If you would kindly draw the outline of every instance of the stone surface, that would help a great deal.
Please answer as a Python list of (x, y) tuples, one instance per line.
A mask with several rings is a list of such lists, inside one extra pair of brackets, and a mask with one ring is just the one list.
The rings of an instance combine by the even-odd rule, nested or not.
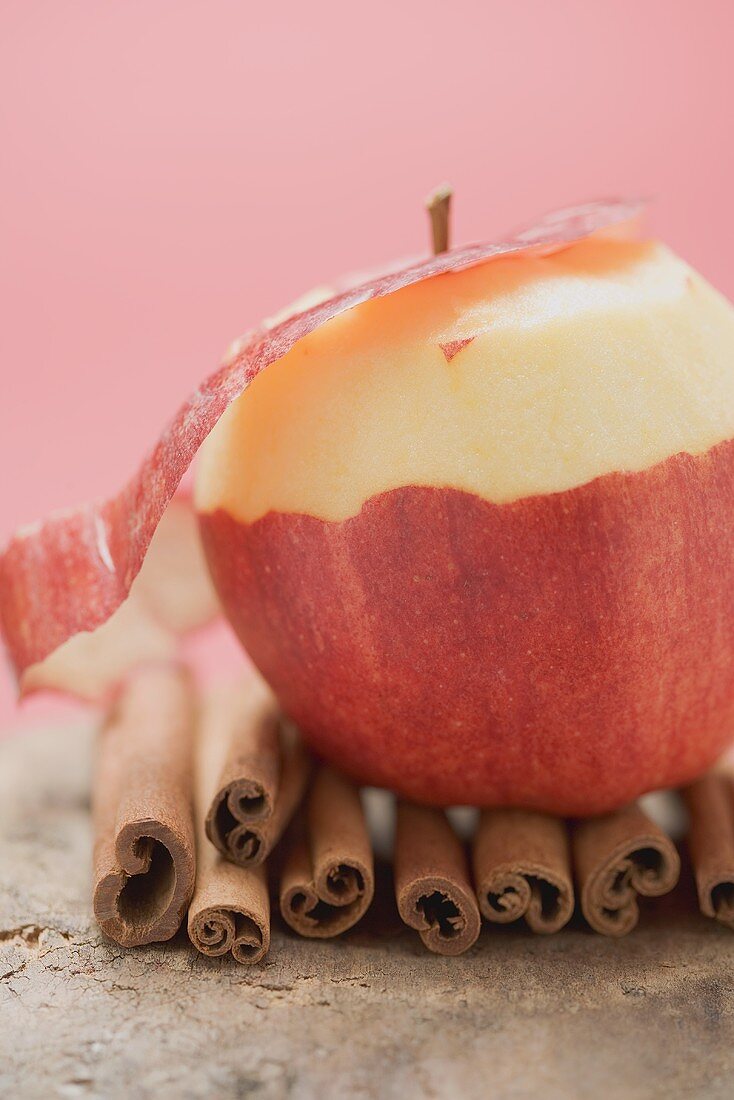
[(15, 1097), (368, 1097), (542, 1097), (546, 1100), (574, 1097), (730, 1097), (734, 1071), (734, 936), (697, 915), (690, 889), (646, 907), (639, 929), (621, 943), (598, 937), (578, 926), (545, 940), (517, 930), (485, 930), (475, 948), (461, 959), (428, 956), (415, 935), (399, 928), (386, 881), (381, 884), (381, 900), (362, 927), (334, 943), (300, 941), (275, 923), (271, 953), (261, 966), (246, 970), (229, 959), (210, 961), (196, 953), (182, 934), (169, 945), (125, 951), (105, 941), (91, 919), (88, 802), (89, 732), (59, 730), (17, 738), (0, 744), (0, 1094)]

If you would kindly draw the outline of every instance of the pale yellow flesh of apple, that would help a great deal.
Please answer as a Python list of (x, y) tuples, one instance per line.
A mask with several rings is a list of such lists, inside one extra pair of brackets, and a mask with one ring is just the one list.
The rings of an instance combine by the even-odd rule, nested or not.
[[(229, 409), (202, 450), (195, 501), (203, 513), (223, 508), (241, 522), (252, 522), (271, 511), (303, 513), (335, 522), (353, 516), (371, 496), (405, 485), (453, 487), (497, 503), (569, 489), (612, 471), (639, 471), (680, 452), (701, 453), (734, 435), (734, 307), (682, 261), (659, 243), (588, 240), (551, 255), (496, 259), (469, 270), (442, 275), (357, 307), (320, 327), (265, 371)], [(440, 346), (468, 338), (472, 341), (450, 359)]]

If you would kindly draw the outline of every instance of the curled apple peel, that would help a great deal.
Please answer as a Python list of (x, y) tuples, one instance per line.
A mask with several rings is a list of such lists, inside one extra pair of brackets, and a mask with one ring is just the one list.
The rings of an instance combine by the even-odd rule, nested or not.
[[(8, 654), (22, 686), (26, 672), (80, 632), (91, 632), (106, 622), (127, 597), (144, 560), (155, 531), (194, 455), (227, 408), (265, 368), (283, 357), (301, 339), (325, 323), (360, 304), (445, 273), (462, 270), (498, 257), (533, 251), (546, 255), (593, 234), (609, 232), (636, 219), (642, 207), (638, 201), (604, 200), (562, 209), (515, 233), (505, 241), (466, 246), (383, 273), (360, 285), (349, 279), (335, 288), (333, 296), (253, 330), (238, 341), (220, 367), (183, 403), (129, 483), (114, 497), (52, 516), (17, 532), (0, 556), (0, 623)], [(27, 691), (45, 685), (29, 679)]]
[(106, 621), (94, 630), (75, 633), (41, 661), (29, 666), (21, 676), (20, 685), (22, 697), (41, 691), (59, 692), (89, 703), (105, 702), (134, 668), (143, 664), (172, 661), (179, 657), (183, 640), (194, 631), (211, 623), (220, 613), (220, 606), (205, 562), (192, 501), (188, 494), (178, 493), (171, 501), (154, 535), (140, 572), (135, 579), (127, 597)]

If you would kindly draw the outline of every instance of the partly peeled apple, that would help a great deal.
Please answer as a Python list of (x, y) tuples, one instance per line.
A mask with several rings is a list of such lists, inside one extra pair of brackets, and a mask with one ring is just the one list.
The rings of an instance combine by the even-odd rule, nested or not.
[[(710, 767), (734, 733), (734, 308), (664, 246), (607, 231), (634, 212), (623, 204), (601, 204), (547, 222), (501, 245), (459, 250), (356, 288), (250, 335), (178, 416), (132, 486), (93, 513), (81, 512), (71, 521), (100, 536), (118, 584), (92, 569), (93, 560), (48, 527), (14, 540), (0, 564), (5, 635), (20, 672), (81, 626), (78, 602), (60, 614), (28, 587), (51, 570), (55, 592), (83, 571), (100, 622), (122, 600), (166, 501), (197, 445), (217, 422), (201, 456), (195, 495), (206, 556), (224, 610), (245, 648), (316, 751), (363, 782), (385, 785), (414, 800), (438, 804), (517, 805), (577, 816), (610, 810), (653, 788), (682, 784)], [(50, 622), (52, 645), (42, 641), (43, 622)]]

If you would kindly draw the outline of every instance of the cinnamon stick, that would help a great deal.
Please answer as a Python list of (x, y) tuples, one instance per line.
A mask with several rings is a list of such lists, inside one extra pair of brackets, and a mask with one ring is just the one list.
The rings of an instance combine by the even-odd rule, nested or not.
[(473, 844), (473, 866), (478, 900), (481, 912), (486, 919), (495, 923), (508, 923), (524, 918), (531, 930), (537, 933), (554, 933), (568, 922), (574, 910), (574, 896), (568, 831), (564, 821), (541, 813), (511, 809), (503, 810), (486, 810), (482, 812)]
[(573, 833), (573, 855), (582, 911), (589, 925), (598, 932), (611, 936), (623, 936), (635, 927), (639, 918), (638, 895), (648, 897), (660, 896), (672, 890), (678, 881), (680, 870), (679, 856), (672, 841), (635, 803), (615, 813), (578, 822)]
[(223, 765), (223, 753), (229, 748), (225, 739), (207, 736), (221, 711), (221, 696), (208, 698), (204, 705), (197, 746), (196, 793), (195, 805), (197, 862), (196, 884), (188, 915), (188, 934), (193, 945), (203, 954), (214, 957), (230, 953), (241, 964), (253, 964), (260, 961), (268, 951), (270, 942), (270, 902), (265, 864), (261, 863), (252, 869), (239, 866), (227, 859), (211, 844), (206, 832), (207, 814)]
[(362, 917), (371, 903), (374, 892), (374, 865), (371, 844), (359, 790), (331, 768), (323, 767), (318, 772), (309, 793), (301, 828), (285, 861), (280, 888), (280, 908), (285, 921), (302, 936), (320, 938), (335, 936), (354, 926)]
[(471, 883), (468, 862), (462, 845), (442, 811), (399, 802), (397, 808), (394, 865), (396, 899), (400, 916), (407, 925), (417, 930), (425, 946), (438, 954), (457, 955), (467, 950), (477, 939), (480, 929), (480, 916), (475, 894)]
[(703, 914), (716, 920), (734, 930), (734, 777), (721, 773), (711, 773), (681, 791), (689, 814), (688, 846), (694, 871), (700, 908)]
[(262, 680), (253, 676), (243, 683), (223, 689), (213, 695), (205, 710), (202, 736), (218, 746), (216, 752), (224, 761), (206, 816), (206, 833), (213, 845), (227, 858), (245, 867), (253, 867), (264, 861), (282, 834), (302, 796), (308, 777), (308, 758), (296, 732), (282, 722), (274, 697)]
[(192, 808), (192, 753), (195, 718), (195, 699), (189, 673), (175, 663), (144, 666), (132, 673), (99, 735), (93, 784), (94, 856), (93, 912), (104, 933), (122, 946), (129, 947), (170, 939), (180, 926), (193, 891), (195, 866)]

